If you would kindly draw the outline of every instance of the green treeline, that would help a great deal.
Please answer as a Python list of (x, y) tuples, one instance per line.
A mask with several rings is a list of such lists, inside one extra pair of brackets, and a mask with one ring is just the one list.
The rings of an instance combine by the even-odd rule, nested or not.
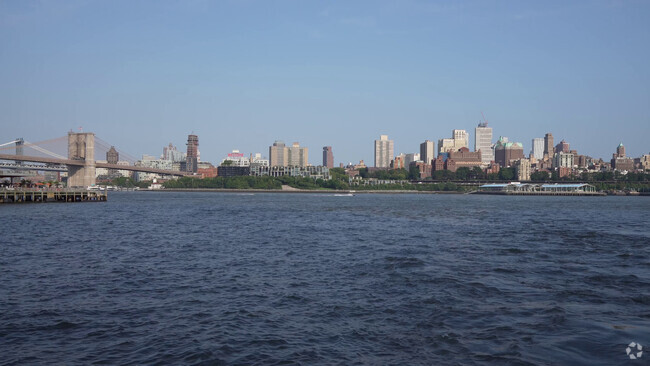
[[(513, 168), (502, 168), (498, 174), (487, 174), (479, 168), (466, 168), (462, 167), (455, 172), (445, 171), (435, 171), (433, 176), (419, 183), (410, 183), (411, 180), (418, 180), (419, 174), (419, 168), (384, 170), (369, 172), (367, 168), (359, 170), (359, 175), (363, 178), (375, 178), (379, 180), (400, 181), (387, 184), (354, 184), (350, 185), (348, 176), (342, 168), (336, 168), (330, 169), (331, 180), (287, 176), (279, 177), (263, 177), (245, 176), (204, 178), (184, 177), (163, 183), (164, 188), (187, 189), (197, 188), (216, 189), (247, 189), (280, 190), (283, 184), (297, 189), (314, 190), (322, 189), (343, 190), (403, 190), (426, 191), (464, 191), (470, 188), (450, 181), (512, 181), (517, 179)], [(592, 184), (599, 190), (636, 190), (640, 192), (650, 192), (650, 173), (630, 173), (623, 175), (617, 172), (582, 173), (578, 176), (559, 178), (556, 173), (550, 174), (546, 172), (536, 172), (531, 175), (531, 182), (584, 182)], [(151, 182), (136, 182), (129, 178), (119, 178), (112, 181), (115, 186), (147, 188)]]
[(205, 178), (203, 179), (191, 177), (183, 177), (176, 180), (171, 180), (167, 181), (162, 185), (166, 188), (188, 189), (195, 188), (239, 189), (281, 189), (282, 183), (278, 180), (271, 177), (237, 176), (235, 177), (223, 177)]

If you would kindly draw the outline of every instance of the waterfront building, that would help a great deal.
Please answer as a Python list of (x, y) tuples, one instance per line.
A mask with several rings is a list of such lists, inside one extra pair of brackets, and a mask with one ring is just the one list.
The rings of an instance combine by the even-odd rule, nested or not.
[(199, 145), (198, 140), (198, 136), (192, 134), (188, 136), (187, 144), (186, 167), (186, 171), (196, 173), (198, 168), (198, 147)]
[(493, 138), (492, 128), (488, 126), (488, 122), (478, 123), (478, 127), (475, 128), (475, 147), (474, 152), (481, 151), (482, 160), (482, 164), (486, 166), (492, 161), (494, 160), (494, 152), (492, 149), (492, 136)]
[(420, 159), (427, 164), (431, 164), (433, 159), (435, 158), (435, 149), (434, 142), (429, 140), (425, 140), (425, 142), (421, 143), (420, 146)]
[(551, 133), (547, 133), (544, 138), (544, 151), (543, 153), (545, 158), (551, 159), (553, 156), (554, 151), (553, 150), (553, 137)]
[(389, 168), (394, 156), (394, 140), (389, 140), (387, 135), (380, 135), (380, 140), (375, 140), (374, 145), (375, 149), (374, 154), (374, 166), (380, 168)]
[(495, 161), (501, 165), (501, 167), (507, 167), (511, 166), (512, 162), (524, 158), (523, 147), (522, 143), (516, 142), (508, 142), (507, 138), (500, 137), (495, 146)]
[(533, 138), (532, 141), (532, 147), (531, 154), (535, 159), (539, 160), (543, 159), (544, 155), (544, 138)]
[(282, 176), (305, 177), (309, 177), (315, 179), (323, 179), (328, 180), (330, 177), (329, 168), (322, 166), (267, 166), (259, 164), (250, 164), (250, 176), (267, 176), (278, 177)]
[(514, 162), (514, 165), (517, 178), (520, 181), (529, 181), (531, 178), (531, 165), (530, 160), (526, 159), (519, 159)]
[(583, 183), (561, 184), (544, 184), (528, 183), (513, 182), (509, 183), (486, 184), (479, 187), (477, 192), (482, 193), (515, 194), (550, 195), (601, 195), (596, 190), (595, 186)]
[(219, 168), (213, 166), (211, 167), (204, 167), (206, 168), (199, 167), (197, 170), (197, 175), (201, 175), (201, 179), (208, 178), (213, 178), (218, 176), (218, 170)]
[(224, 177), (245, 176), (249, 176), (251, 171), (251, 166), (222, 166), (217, 167), (217, 177)]
[(283, 141), (277, 140), (269, 148), (270, 166), (288, 166), (288, 149)]
[(331, 146), (327, 146), (323, 147), (323, 163), (322, 165), (327, 167), (330, 169), (334, 167), (334, 162), (332, 148)]

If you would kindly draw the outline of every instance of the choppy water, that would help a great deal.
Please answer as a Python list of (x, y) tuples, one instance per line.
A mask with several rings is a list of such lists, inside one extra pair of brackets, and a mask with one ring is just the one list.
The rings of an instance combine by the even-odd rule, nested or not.
[(137, 193), (110, 193), (108, 203), (0, 205), (0, 364), (218, 364), (454, 365), (559, 364), (611, 365), (648, 364), (650, 352), (637, 361), (630, 361), (624, 349), (632, 340), (650, 348), (650, 197), (517, 197), (462, 195), (358, 195), (354, 197), (291, 194)]

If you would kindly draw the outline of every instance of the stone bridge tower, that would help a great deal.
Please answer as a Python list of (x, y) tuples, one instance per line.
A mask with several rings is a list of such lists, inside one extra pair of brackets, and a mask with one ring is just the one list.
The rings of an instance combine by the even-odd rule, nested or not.
[(68, 165), (68, 187), (86, 187), (95, 185), (96, 181), (96, 169), (94, 153), (94, 145), (95, 137), (94, 133), (78, 133), (68, 132), (68, 159), (73, 160), (80, 160), (84, 162), (84, 166)]

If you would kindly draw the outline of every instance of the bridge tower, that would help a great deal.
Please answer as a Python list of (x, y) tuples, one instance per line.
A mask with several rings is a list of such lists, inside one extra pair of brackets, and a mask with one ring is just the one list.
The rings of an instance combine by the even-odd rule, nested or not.
[(96, 181), (96, 164), (94, 154), (94, 147), (95, 137), (94, 133), (80, 133), (68, 132), (68, 159), (73, 160), (80, 160), (84, 161), (84, 166), (68, 166), (68, 187), (86, 187), (95, 185)]

